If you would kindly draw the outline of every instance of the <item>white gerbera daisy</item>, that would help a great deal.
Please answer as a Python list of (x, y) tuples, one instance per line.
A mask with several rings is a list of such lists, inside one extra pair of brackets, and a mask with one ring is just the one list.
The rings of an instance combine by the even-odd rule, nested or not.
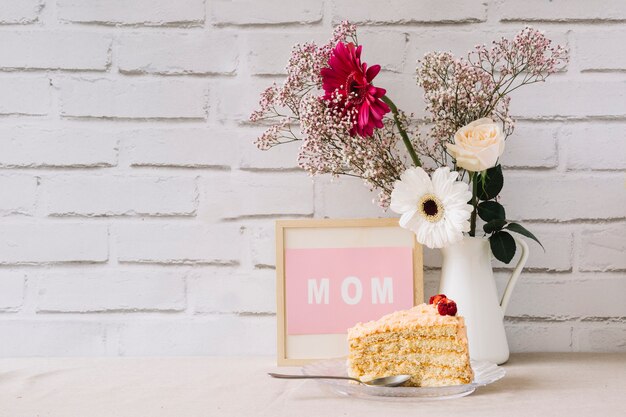
[(472, 206), (467, 203), (472, 197), (468, 184), (457, 180), (458, 172), (452, 171), (447, 167), (438, 168), (432, 175), (432, 181), (424, 170), (418, 167), (408, 169), (401, 175), (401, 179), (395, 182), (391, 197), (390, 209), (401, 215), (399, 223), (401, 227), (409, 229), (416, 234), (417, 241), (431, 248), (441, 248), (461, 240), (464, 232), (469, 231), (470, 225), (468, 220), (471, 214)]

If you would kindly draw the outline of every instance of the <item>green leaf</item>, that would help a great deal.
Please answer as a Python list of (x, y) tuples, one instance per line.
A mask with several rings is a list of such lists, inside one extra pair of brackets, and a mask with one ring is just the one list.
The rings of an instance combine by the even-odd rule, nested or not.
[(503, 231), (498, 231), (492, 235), (489, 239), (490, 245), (492, 252), (497, 259), (507, 264), (512, 260), (515, 254), (516, 249), (516, 245), (514, 240), (512, 236), (508, 233)]
[(545, 253), (545, 249), (541, 243), (534, 234), (533, 234), (525, 228), (519, 224), (517, 223), (509, 223), (505, 228), (509, 230), (510, 231), (518, 233), (531, 239), (535, 241), (543, 248)]
[(503, 219), (495, 219), (490, 221), (483, 226), (483, 230), (487, 233), (491, 233), (496, 232), (500, 230), (506, 225), (507, 221)]
[(494, 201), (482, 201), (478, 206), (478, 214), (481, 219), (487, 222), (497, 219), (506, 219), (505, 211), (504, 207), (500, 204)]
[(477, 194), (480, 200), (492, 200), (499, 194), (502, 189), (504, 184), (504, 180), (501, 165), (499, 165), (482, 172)]

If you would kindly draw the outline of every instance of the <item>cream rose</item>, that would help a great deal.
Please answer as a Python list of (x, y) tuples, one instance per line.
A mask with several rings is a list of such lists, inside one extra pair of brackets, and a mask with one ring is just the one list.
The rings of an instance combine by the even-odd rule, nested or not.
[(472, 122), (458, 130), (455, 134), (454, 138), (455, 144), (446, 144), (448, 151), (456, 161), (457, 166), (473, 172), (479, 172), (490, 168), (496, 165), (498, 158), (503, 154), (505, 143), (505, 138), (500, 126), (488, 118), (483, 118)]

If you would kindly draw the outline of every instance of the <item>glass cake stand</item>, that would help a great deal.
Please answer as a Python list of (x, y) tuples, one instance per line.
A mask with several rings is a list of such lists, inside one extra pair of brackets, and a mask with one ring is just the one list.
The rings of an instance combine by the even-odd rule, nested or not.
[[(339, 395), (369, 399), (396, 401), (412, 401), (420, 399), (426, 399), (437, 400), (457, 398), (471, 394), (479, 387), (490, 384), (504, 377), (506, 371), (495, 364), (484, 361), (471, 361), (471, 365), (474, 372), (474, 381), (469, 384), (441, 387), (373, 387), (349, 382), (345, 380), (321, 379), (317, 380), (322, 386)], [(312, 363), (303, 367), (302, 371), (304, 375), (314, 375), (347, 376), (346, 358), (332, 359)]]

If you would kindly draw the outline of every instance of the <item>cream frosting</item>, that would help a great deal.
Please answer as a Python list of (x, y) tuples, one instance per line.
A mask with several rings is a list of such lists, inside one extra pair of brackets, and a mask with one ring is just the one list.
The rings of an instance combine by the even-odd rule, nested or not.
[(446, 325), (455, 325), (458, 329), (458, 336), (464, 338), (465, 333), (464, 328), (465, 326), (463, 317), (459, 316), (440, 315), (435, 305), (423, 303), (410, 309), (397, 311), (386, 315), (377, 320), (364, 323), (358, 323), (353, 327), (348, 330), (348, 339), (355, 339), (374, 334), (405, 329), (425, 326)]

